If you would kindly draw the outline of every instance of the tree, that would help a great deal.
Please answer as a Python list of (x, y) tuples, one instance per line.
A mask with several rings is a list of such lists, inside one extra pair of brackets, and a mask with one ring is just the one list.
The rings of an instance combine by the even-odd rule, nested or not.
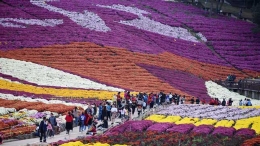
[(260, 26), (260, 4), (259, 2), (253, 10), (253, 22), (257, 24), (259, 28)]

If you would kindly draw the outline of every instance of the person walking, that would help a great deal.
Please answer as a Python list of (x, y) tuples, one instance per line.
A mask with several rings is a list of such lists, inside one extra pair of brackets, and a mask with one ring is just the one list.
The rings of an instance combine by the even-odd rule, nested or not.
[(111, 115), (112, 123), (111, 124), (113, 125), (115, 121), (116, 116), (117, 118), (118, 111), (116, 107), (115, 106), (114, 104), (111, 109), (111, 111), (112, 117)]
[(74, 123), (75, 126), (77, 126), (79, 122), (78, 119), (79, 121), (79, 113), (77, 109), (77, 108), (76, 106), (73, 110), (73, 114), (72, 112), (74, 119), (75, 119), (73, 123)]
[(65, 118), (66, 122), (66, 134), (69, 134), (70, 130), (73, 130), (73, 117), (71, 113), (72, 112), (68, 112), (68, 116), (67, 114)]
[(41, 143), (43, 139), (43, 142), (46, 142), (46, 138), (47, 126), (48, 126), (46, 117), (43, 117), (43, 119), (40, 123), (39, 128), (40, 137), (40, 141)]
[(107, 114), (107, 118), (111, 121), (111, 104), (109, 102), (106, 107)]
[(53, 128), (51, 123), (50, 120), (47, 120), (47, 137), (50, 137), (50, 139), (53, 135)]
[(52, 112), (51, 115), (49, 119), (50, 122), (53, 129), (52, 135), (50, 136), (54, 136), (56, 132), (55, 132), (57, 128), (57, 123), (56, 118), (53, 114)]
[(81, 115), (79, 118), (79, 124), (80, 128), (79, 126), (79, 132), (83, 132), (85, 128), (84, 129), (85, 124), (84, 126), (84, 122), (86, 118), (86, 117), (83, 111)]

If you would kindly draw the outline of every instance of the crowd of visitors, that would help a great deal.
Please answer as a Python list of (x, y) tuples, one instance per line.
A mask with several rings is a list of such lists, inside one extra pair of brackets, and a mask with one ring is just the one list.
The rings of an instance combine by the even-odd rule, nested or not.
[(42, 118), (44, 119), (40, 122), (41, 123), (35, 126), (37, 126), (36, 130), (34, 134), (35, 136), (39, 136), (40, 138), (40, 142), (46, 142), (46, 137), (54, 137), (54, 135), (59, 133), (59, 128), (58, 124), (56, 120), (56, 118), (53, 114), (52, 112), (51, 115), (49, 119), (48, 119), (45, 117)]
[[(152, 111), (157, 107), (161, 105), (164, 106), (168, 104), (174, 104), (178, 105), (187, 103), (185, 96), (170, 93), (166, 94), (162, 92), (156, 93), (140, 93), (135, 96), (128, 91), (125, 91), (122, 95), (119, 91), (117, 95), (114, 95), (113, 100), (104, 101), (98, 105), (94, 104), (92, 105), (88, 104), (87, 108), (83, 111), (78, 110), (77, 107), (68, 113), (65, 118), (66, 122), (66, 133), (68, 134), (75, 126), (79, 126), (79, 132), (84, 132), (85, 130), (87, 135), (95, 135), (98, 130), (104, 130), (108, 128), (108, 121), (110, 121), (112, 126), (115, 124), (115, 119), (119, 118), (122, 121), (119, 123), (123, 123), (128, 120), (132, 119), (132, 115), (133, 115), (137, 112), (138, 118), (147, 111)], [(46, 132), (49, 137), (54, 136), (55, 132), (53, 127), (57, 127), (57, 123), (55, 118), (52, 114), (48, 121), (44, 116), (43, 120), (39, 126), (39, 132), (40, 140), (46, 142)], [(231, 98), (226, 101), (226, 98), (221, 101), (217, 98), (210, 100), (209, 105), (232, 106), (233, 101)], [(197, 97), (192, 97), (189, 104), (207, 104), (204, 98), (201, 100)], [(239, 105), (251, 106), (252, 104), (249, 99), (245, 99), (244, 101), (240, 101)], [(97, 125), (99, 120), (102, 124)]]
[(252, 106), (252, 103), (250, 99), (245, 98), (243, 101), (242, 98), (239, 102), (239, 106)]
[(217, 105), (228, 106), (232, 106), (233, 101), (232, 98), (229, 98), (227, 102), (225, 98), (222, 99), (224, 100), (221, 101), (217, 98), (213, 99), (213, 97), (210, 101), (209, 105)]

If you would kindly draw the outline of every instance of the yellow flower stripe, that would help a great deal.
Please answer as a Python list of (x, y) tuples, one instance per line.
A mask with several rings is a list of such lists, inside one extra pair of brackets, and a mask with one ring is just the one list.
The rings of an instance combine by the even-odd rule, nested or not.
[[(117, 94), (117, 92), (108, 91), (92, 90), (73, 89), (61, 89), (45, 87), (39, 87), (26, 84), (24, 84), (2, 80), (0, 78), (0, 89), (10, 90), (15, 91), (21, 91), (36, 94), (46, 94), (63, 97), (82, 97), (86, 98), (93, 97), (91, 98), (96, 97), (103, 100), (104, 99), (108, 100), (112, 99), (114, 94)], [(137, 92), (132, 93), (135, 94), (137, 94)]]
[[(98, 143), (92, 143), (84, 144), (80, 141), (75, 141), (77, 142), (71, 142), (65, 143), (59, 146), (110, 146), (110, 144), (97, 142)], [(112, 146), (126, 146), (128, 145), (117, 144), (115, 145)]]
[(260, 106), (238, 106), (238, 108), (253, 108), (260, 109)]
[(194, 124), (200, 120), (199, 118), (192, 118), (186, 117), (182, 119), (181, 120), (176, 122), (175, 124)]
[(158, 122), (166, 117), (167, 116), (161, 115), (152, 115), (148, 117), (144, 120), (149, 120), (153, 121)]
[(204, 119), (194, 118), (186, 117), (182, 118), (179, 116), (167, 116), (167, 117), (163, 115), (150, 115), (150, 116), (146, 118), (146, 120), (150, 120), (155, 122), (159, 122), (163, 123), (163, 122), (167, 123), (184, 124), (194, 124), (195, 126), (204, 125), (212, 125), (216, 127), (233, 127), (238, 130), (238, 129), (245, 128), (250, 128), (251, 123), (252, 124), (251, 129), (255, 130), (258, 135), (260, 134), (260, 116), (256, 117), (253, 117), (245, 119), (240, 119), (235, 121), (233, 120), (222, 120), (218, 121), (214, 119)]
[(174, 123), (182, 119), (181, 118), (180, 116), (167, 116), (167, 117), (158, 121), (159, 122), (172, 123)]
[(222, 120), (218, 121), (215, 125), (215, 127), (232, 127), (233, 126), (235, 122), (232, 120)]
[(218, 122), (216, 121), (218, 120), (212, 119), (203, 119), (199, 121), (194, 124), (195, 126), (206, 125), (213, 125)]

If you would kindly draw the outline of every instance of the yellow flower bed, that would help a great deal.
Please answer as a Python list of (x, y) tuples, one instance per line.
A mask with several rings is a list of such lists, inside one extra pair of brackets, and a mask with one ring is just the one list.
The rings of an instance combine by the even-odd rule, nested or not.
[(144, 120), (149, 120), (153, 121), (158, 122), (166, 117), (167, 116), (161, 115), (152, 115), (148, 117)]
[(218, 120), (210, 119), (202, 119), (202, 120), (197, 122), (194, 124), (195, 126), (206, 125), (213, 125), (218, 122), (216, 121)]
[(59, 146), (84, 146), (84, 144), (82, 142), (78, 141), (74, 142), (71, 142), (65, 143)]
[[(4, 80), (1, 80), (0, 78), (0, 89), (3, 89), (15, 91), (21, 91), (36, 94), (46, 94), (63, 97), (82, 97), (87, 98), (92, 97), (96, 97), (103, 100), (103, 99), (110, 100), (112, 99), (114, 94), (117, 94), (117, 92), (107, 91), (91, 90), (73, 89), (60, 89), (45, 87), (47, 88), (32, 86), (32, 85), (17, 83)], [(136, 92), (132, 93), (135, 94), (136, 94)]]
[(168, 123), (166, 122), (170, 123), (174, 123), (182, 119), (181, 118), (180, 116), (167, 116), (167, 117), (158, 121), (159, 122), (163, 122)]
[(232, 120), (222, 120), (218, 121), (215, 125), (215, 127), (232, 127), (233, 126), (235, 122)]
[(238, 130), (238, 129), (245, 128), (250, 128), (248, 127), (252, 124), (251, 130), (252, 129), (254, 129), (258, 134), (260, 130), (260, 127), (257, 125), (260, 125), (260, 116), (256, 117), (252, 117), (250, 118), (237, 120), (235, 125), (234, 128)]
[[(59, 146), (110, 146), (110, 144), (97, 142), (98, 143), (92, 143), (84, 144), (80, 141), (75, 141), (77, 142), (71, 142), (65, 143)], [(126, 146), (128, 145), (117, 144), (115, 145), (112, 146)]]
[(181, 120), (176, 122), (176, 124), (194, 124), (200, 120), (199, 118), (192, 118), (186, 117), (182, 119)]
[(260, 106), (239, 106), (239, 108), (253, 108), (260, 109)]

